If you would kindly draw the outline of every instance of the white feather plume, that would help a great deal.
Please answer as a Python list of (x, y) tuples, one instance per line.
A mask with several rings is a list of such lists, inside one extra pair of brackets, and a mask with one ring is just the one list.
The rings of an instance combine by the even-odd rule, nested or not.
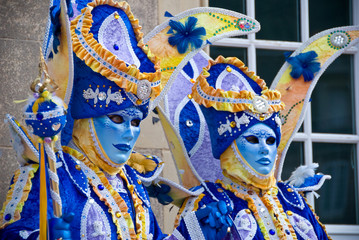
[(295, 171), (293, 171), (290, 177), (287, 182), (292, 185), (296, 187), (298, 187), (302, 185), (305, 181), (306, 178), (310, 177), (314, 177), (315, 173), (315, 171), (319, 166), (319, 164), (317, 163), (312, 163), (308, 165), (303, 165), (298, 167)]

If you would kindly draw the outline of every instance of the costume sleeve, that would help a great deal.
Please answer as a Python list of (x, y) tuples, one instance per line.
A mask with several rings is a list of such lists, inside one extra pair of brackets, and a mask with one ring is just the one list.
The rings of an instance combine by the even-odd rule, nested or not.
[(39, 221), (39, 180), (38, 175), (36, 172), (38, 168), (38, 164), (33, 164), (21, 167), (15, 172), (11, 185), (7, 194), (6, 200), (0, 213), (1, 226), (0, 227), (0, 239), (35, 239), (38, 237)]

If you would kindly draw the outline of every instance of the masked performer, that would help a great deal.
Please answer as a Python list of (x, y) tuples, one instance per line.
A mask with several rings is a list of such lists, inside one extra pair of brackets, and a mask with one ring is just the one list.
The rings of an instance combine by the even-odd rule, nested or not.
[[(0, 215), (1, 223), (0, 239), (38, 239), (40, 226), (40, 238), (44, 240), (41, 225), (44, 221), (51, 219), (49, 227), (50, 239), (162, 239), (167, 237), (171, 239), (200, 239), (206, 234), (221, 237), (227, 228), (228, 222), (217, 222), (209, 227), (207, 219), (212, 213), (221, 216), (227, 212), (219, 209), (216, 204), (210, 204), (204, 209), (185, 218), (171, 236), (162, 233), (152, 211), (149, 198), (143, 183), (149, 183), (159, 174), (163, 167), (159, 158), (134, 153), (132, 149), (140, 133), (140, 123), (148, 115), (150, 99), (159, 95), (161, 90), (159, 62), (142, 42), (142, 35), (138, 22), (131, 13), (127, 2), (102, 1), (98, 0), (83, 6), (82, 11), (77, 11), (81, 7), (82, 1), (71, 7), (70, 2), (61, 1), (62, 7), (54, 5), (51, 11), (53, 37), (48, 41), (53, 43), (53, 51), (49, 55), (46, 43), (43, 50), (46, 57), (48, 69), (43, 66), (42, 76), (46, 76), (45, 82), (37, 81), (33, 87), (35, 97), (28, 104), (25, 114), (25, 119), (29, 133), (10, 116), (8, 118), (14, 134), (21, 139), (17, 143), (24, 146), (17, 152), (28, 161), (15, 173), (3, 208)], [(55, 166), (45, 177), (45, 182), (51, 182), (51, 188), (47, 186), (49, 203), (45, 220), (39, 216), (39, 188), (41, 178), (37, 155), (42, 159), (44, 154), (32, 139), (31, 134), (39, 135), (41, 144), (45, 145), (47, 160)], [(65, 123), (62, 117), (66, 111), (58, 105), (57, 97), (65, 100), (68, 105), (67, 124), (62, 133), (62, 139), (68, 145), (62, 147), (54, 135), (59, 133)], [(73, 10), (75, 15), (66, 36), (66, 22), (64, 17)], [(51, 95), (51, 76), (57, 84), (56, 97)], [(59, 190), (53, 189), (56, 184)], [(46, 201), (40, 203), (43, 207)]]
[(280, 92), (276, 90), (269, 90), (264, 81), (247, 70), (243, 63), (236, 58), (224, 58), (220, 56), (215, 61), (210, 60), (208, 66), (197, 79), (192, 88), (192, 93), (190, 97), (198, 103), (207, 122), (212, 145), (212, 151), (215, 158), (219, 159), (224, 178), (214, 183), (210, 182), (204, 183), (199, 187), (205, 191), (198, 197), (188, 199), (180, 211), (182, 217), (192, 210), (196, 210), (213, 201), (224, 201), (227, 205), (232, 206), (233, 211), (230, 215), (234, 222), (231, 231), (232, 239), (328, 239), (325, 229), (304, 199), (292, 186), (282, 182), (277, 182), (274, 176), (277, 156), (277, 149), (281, 139), (281, 120), (279, 116), (279, 111), (284, 109)]

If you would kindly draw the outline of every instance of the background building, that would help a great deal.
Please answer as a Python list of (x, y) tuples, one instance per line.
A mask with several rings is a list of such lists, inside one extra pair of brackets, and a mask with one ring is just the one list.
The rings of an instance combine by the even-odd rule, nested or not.
[[(327, 227), (328, 232), (335, 239), (359, 239), (359, 233), (359, 66), (358, 47), (353, 47), (340, 57), (326, 70), (313, 93), (311, 106), (300, 131), (297, 135), (288, 152), (282, 178), (287, 179), (292, 171), (300, 164), (315, 162), (320, 164), (319, 171), (332, 176), (332, 180), (326, 182), (319, 192), (320, 198), (315, 200), (313, 196), (308, 196), (321, 220)], [(233, 56), (239, 57), (249, 68), (270, 84), (284, 62), (283, 52), (295, 50), (301, 43), (320, 31), (333, 27), (359, 24), (359, 1), (353, 0), (224, 0), (148, 0), (144, 1), (128, 0), (135, 16), (139, 18), (145, 34), (164, 21), (164, 12), (168, 11), (174, 15), (186, 9), (202, 6), (220, 7), (240, 12), (255, 18), (261, 23), (262, 30), (256, 34), (238, 38), (224, 39), (214, 44), (209, 49), (211, 57), (215, 58), (220, 54), (226, 57)], [(29, 95), (29, 84), (37, 76), (38, 70), (39, 49), (47, 20), (48, 0), (0, 0), (0, 118), (4, 119), (6, 113), (11, 113), (20, 119), (23, 104), (17, 104), (12, 101), (26, 99)], [(140, 152), (157, 155), (167, 162), (163, 176), (176, 181), (171, 154), (160, 123), (155, 121), (156, 116), (152, 114), (142, 125), (142, 132), (135, 149)], [(17, 166), (11, 146), (7, 125), (0, 121), (0, 187), (0, 203), (4, 202), (7, 189), (12, 175)], [(171, 232), (173, 222), (177, 209), (169, 206), (164, 207), (156, 205), (155, 210), (160, 223), (166, 232)]]

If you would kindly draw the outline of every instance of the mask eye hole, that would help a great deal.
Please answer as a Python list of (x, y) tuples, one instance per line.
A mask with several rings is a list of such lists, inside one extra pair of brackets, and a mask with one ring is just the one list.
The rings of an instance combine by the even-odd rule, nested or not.
[(244, 138), (250, 143), (254, 144), (259, 143), (259, 141), (257, 137), (255, 136), (248, 136)]
[(270, 137), (266, 139), (266, 143), (269, 145), (273, 145), (275, 143), (276, 139), (274, 137)]
[(141, 120), (137, 119), (133, 119), (131, 122), (131, 125), (137, 127), (140, 125)]
[(118, 115), (107, 115), (108, 118), (113, 122), (117, 124), (120, 124), (124, 122), (124, 120), (122, 116)]

